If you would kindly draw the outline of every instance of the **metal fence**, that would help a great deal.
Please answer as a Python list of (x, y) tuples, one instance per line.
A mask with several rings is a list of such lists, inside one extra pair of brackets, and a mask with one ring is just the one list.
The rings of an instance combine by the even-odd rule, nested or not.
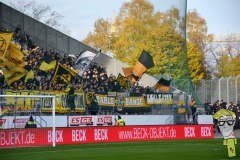
[[(228, 105), (232, 101), (234, 105), (237, 101), (240, 101), (240, 75), (233, 77), (223, 77), (218, 79), (206, 80), (195, 80), (193, 83), (195, 92), (202, 103), (204, 104), (207, 99), (209, 102), (213, 103), (217, 100), (224, 100)], [(191, 95), (190, 91), (185, 91), (190, 95)]]

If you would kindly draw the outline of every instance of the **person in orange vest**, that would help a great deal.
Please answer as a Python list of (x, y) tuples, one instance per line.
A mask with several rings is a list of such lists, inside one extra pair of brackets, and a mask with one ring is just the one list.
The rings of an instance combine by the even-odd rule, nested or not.
[(193, 122), (196, 123), (196, 117), (195, 112), (196, 114), (196, 110), (197, 106), (196, 108), (196, 102), (194, 98), (193, 97), (190, 105), (192, 112), (192, 114)]
[(116, 122), (116, 126), (125, 126), (125, 121), (120, 117), (122, 116), (118, 116), (118, 120)]

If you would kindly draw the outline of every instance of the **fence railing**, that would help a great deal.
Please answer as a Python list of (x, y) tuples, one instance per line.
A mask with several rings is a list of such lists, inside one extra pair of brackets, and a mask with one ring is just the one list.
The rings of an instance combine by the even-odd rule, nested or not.
[[(230, 76), (231, 77), (223, 77), (210, 80), (198, 79), (193, 82), (193, 91), (189, 89), (185, 90), (185, 91), (188, 95), (192, 95), (192, 94), (194, 91), (197, 95), (200, 101), (204, 104), (206, 100), (207, 100), (213, 104), (216, 100), (224, 100), (228, 105), (232, 101), (234, 105), (237, 101), (240, 101), (240, 75), (238, 75), (234, 77)], [(189, 80), (189, 84), (185, 84), (186, 86), (190, 86), (192, 80)], [(177, 79), (173, 81), (178, 81), (178, 79)], [(177, 86), (173, 86), (177, 88), (179, 87)], [(191, 88), (189, 87), (184, 87), (187, 88)]]

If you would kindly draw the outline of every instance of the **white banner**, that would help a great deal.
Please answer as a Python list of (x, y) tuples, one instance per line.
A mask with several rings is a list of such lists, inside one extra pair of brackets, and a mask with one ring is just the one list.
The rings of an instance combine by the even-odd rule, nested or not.
[(84, 52), (79, 56), (75, 62), (74, 66), (74, 70), (75, 69), (79, 71), (78, 75), (79, 73), (79, 76), (82, 76), (85, 71), (88, 67), (92, 61), (100, 55), (100, 52), (97, 54), (94, 53), (89, 51), (86, 51)]

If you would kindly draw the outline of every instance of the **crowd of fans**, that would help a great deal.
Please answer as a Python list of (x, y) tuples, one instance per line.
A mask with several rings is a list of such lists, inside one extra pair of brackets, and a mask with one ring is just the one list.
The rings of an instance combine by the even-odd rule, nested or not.
[[(54, 69), (49, 70), (45, 71), (40, 70), (39, 68), (42, 62), (46, 60), (50, 56), (52, 59), (57, 61), (66, 66), (73, 69), (75, 59), (65, 54), (64, 56), (59, 52), (54, 49), (47, 51), (43, 49), (39, 49), (37, 50), (27, 55), (24, 60), (25, 60), (26, 66), (30, 66), (34, 73), (34, 78), (26, 81), (28, 82), (24, 82), (25, 76), (9, 85), (3, 77), (2, 82), (2, 88), (5, 90), (64, 90), (65, 86), (54, 85), (52, 79), (54, 75)], [(115, 75), (111, 74), (109, 76), (102, 64), (98, 65), (95, 61), (94, 63), (90, 65), (82, 77), (78, 76), (76, 77), (74, 82), (72, 82), (75, 90), (84, 91), (91, 91), (100, 92), (115, 91), (124, 92), (129, 91), (124, 86), (120, 86)], [(15, 30), (12, 38), (12, 42), (18, 44), (22, 46), (22, 50), (26, 50), (29, 52), (33, 49), (37, 47), (37, 43), (33, 41), (30, 35), (26, 31), (22, 32), (20, 24), (18, 25)], [(151, 93), (152, 91), (149, 86), (145, 87), (143, 85), (139, 85), (139, 83), (135, 83), (132, 92), (141, 93)], [(0, 29), (4, 31), (4, 27)]]
[(233, 105), (233, 102), (230, 102), (229, 106), (224, 100), (219, 101), (218, 99), (214, 104), (209, 103), (206, 99), (206, 101), (204, 105), (206, 113), (206, 114), (210, 115), (214, 115), (217, 111), (221, 109), (225, 109), (233, 112), (236, 114), (236, 118), (235, 129), (240, 129), (240, 119), (239, 121), (240, 115), (240, 103), (238, 100), (235, 105), (234, 103)]
[[(0, 72), (0, 87), (4, 90), (56, 90), (63, 91), (66, 86), (54, 85), (52, 79), (54, 75), (54, 69), (43, 71), (39, 69), (41, 63), (50, 57), (55, 60), (68, 67), (73, 69), (74, 65), (74, 58), (66, 54), (62, 56), (62, 54), (54, 49), (47, 51), (43, 49), (36, 50), (36, 51), (26, 55), (25, 59), (26, 66), (30, 66), (34, 73), (34, 78), (30, 79), (25, 82), (25, 76), (9, 85)], [(106, 92), (111, 91), (126, 92), (130, 91), (123, 86), (120, 86), (115, 75), (111, 74), (109, 76), (102, 64), (98, 65), (95, 61), (94, 63), (90, 65), (84, 73), (82, 77), (78, 76), (74, 79), (76, 80), (72, 83), (75, 90), (89, 92)], [(213, 105), (207, 101), (204, 105), (205, 109), (207, 115), (212, 115), (222, 108), (227, 109), (234, 112), (237, 116), (237, 120), (235, 126), (236, 129), (240, 129), (240, 119), (239, 121), (240, 113), (240, 105), (238, 100), (235, 106), (231, 101), (227, 108), (227, 103), (222, 100), (221, 101), (217, 100)], [(18, 44), (22, 46), (22, 50), (26, 50), (29, 52), (33, 49), (37, 47), (37, 43), (33, 41), (30, 35), (26, 31), (22, 32), (20, 24), (18, 25), (15, 30), (12, 38), (12, 42)], [(152, 93), (154, 92), (149, 86), (145, 87), (143, 85), (139, 85), (139, 83), (135, 83), (133, 88), (130, 92), (139, 93)], [(2, 26), (1, 31), (6, 31)]]

